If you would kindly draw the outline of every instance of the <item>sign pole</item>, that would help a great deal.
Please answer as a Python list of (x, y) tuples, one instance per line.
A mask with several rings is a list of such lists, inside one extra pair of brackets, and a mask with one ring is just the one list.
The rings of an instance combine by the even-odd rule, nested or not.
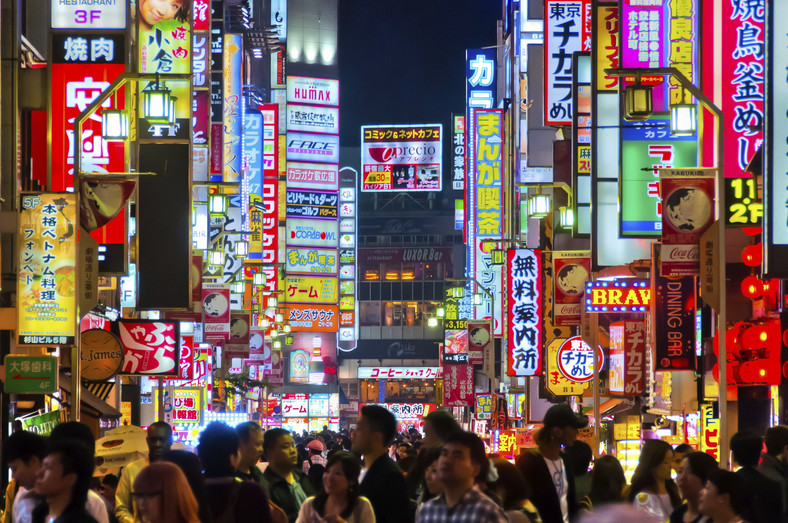
[(162, 422), (164, 421), (165, 415), (164, 408), (165, 404), (164, 399), (164, 380), (161, 376), (158, 379), (158, 408), (157, 406), (158, 414), (157, 421)]

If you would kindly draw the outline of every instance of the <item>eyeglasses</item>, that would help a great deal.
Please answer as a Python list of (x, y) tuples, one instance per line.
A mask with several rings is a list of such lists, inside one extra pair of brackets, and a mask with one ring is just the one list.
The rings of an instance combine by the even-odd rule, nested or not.
[(158, 496), (162, 495), (163, 491), (158, 491), (154, 492), (134, 492), (130, 495), (136, 500), (146, 500)]

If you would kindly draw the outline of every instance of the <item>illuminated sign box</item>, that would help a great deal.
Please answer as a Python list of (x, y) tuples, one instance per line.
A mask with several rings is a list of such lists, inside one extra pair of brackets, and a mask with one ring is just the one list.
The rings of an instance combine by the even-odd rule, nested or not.
[(590, 281), (586, 283), (586, 312), (614, 312), (637, 313), (648, 311), (651, 298), (651, 290), (646, 279), (627, 279), (619, 281)]

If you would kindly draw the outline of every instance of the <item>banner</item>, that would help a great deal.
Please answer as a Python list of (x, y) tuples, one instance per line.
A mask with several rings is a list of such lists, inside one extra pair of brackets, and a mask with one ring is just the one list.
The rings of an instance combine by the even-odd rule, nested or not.
[(470, 406), (474, 398), (474, 370), (471, 364), (443, 364), (443, 406), (448, 407), (461, 407)]
[(643, 395), (645, 387), (646, 361), (645, 329), (642, 321), (631, 320), (612, 323), (610, 327), (609, 376), (608, 384), (610, 393), (637, 396)]
[(442, 152), (443, 126), (438, 124), (382, 126), (362, 126), (361, 146), (362, 150), (362, 179), (361, 190), (371, 192), (410, 191), (440, 191), (442, 184)]
[[(656, 371), (695, 370), (695, 341), (696, 277), (688, 276), (678, 279), (669, 279), (660, 275), (658, 270), (654, 270), (652, 277), (654, 281), (653, 287), (654, 299), (652, 325), (660, 327), (654, 329), (654, 366)], [(659, 267), (653, 262), (651, 267)], [(654, 252), (658, 253), (657, 245)]]
[(204, 338), (206, 342), (215, 345), (225, 340), (228, 340), (230, 336), (230, 289), (228, 284), (206, 283), (202, 283), (202, 307), (204, 318)]
[(481, 323), (469, 321), (467, 331), (467, 342), (468, 362), (471, 364), (483, 364), (489, 354), (494, 352), (494, 339), (488, 322)]
[(336, 275), (338, 270), (338, 259), (339, 257), (337, 249), (317, 249), (288, 247), (285, 252), (286, 270), (289, 273), (317, 274)]
[(161, 376), (177, 377), (180, 371), (179, 366), (179, 349), (180, 345), (179, 322), (168, 322), (153, 320), (118, 320), (119, 338), (123, 346), (124, 360), (120, 373), (134, 375)]
[(509, 249), (508, 254), (507, 276), (508, 280), (508, 345), (507, 349), (508, 376), (534, 376), (542, 373), (542, 350), (543, 344), (541, 322), (542, 313), (541, 290), (541, 250)]
[(591, 261), (590, 252), (586, 251), (555, 251), (552, 253), (553, 259), (553, 304), (554, 324), (559, 326), (564, 325), (580, 325), (581, 310), (585, 291), (585, 285), (589, 278), (590, 274)]
[(285, 278), (285, 298), (287, 302), (304, 303), (315, 303), (336, 304), (338, 301), (338, 278), (322, 277), (300, 276), (287, 275)]
[(338, 326), (339, 308), (335, 305), (311, 305), (291, 304), (287, 303), (286, 308), (285, 317), (293, 332), (338, 332)]

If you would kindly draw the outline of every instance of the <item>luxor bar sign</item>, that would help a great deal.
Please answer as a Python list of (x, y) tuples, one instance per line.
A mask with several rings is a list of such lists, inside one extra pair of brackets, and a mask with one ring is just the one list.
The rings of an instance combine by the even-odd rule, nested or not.
[(651, 298), (651, 289), (647, 280), (641, 279), (627, 279), (619, 281), (590, 281), (586, 282), (585, 300), (586, 304), (586, 312), (611, 312), (640, 313), (648, 310)]

